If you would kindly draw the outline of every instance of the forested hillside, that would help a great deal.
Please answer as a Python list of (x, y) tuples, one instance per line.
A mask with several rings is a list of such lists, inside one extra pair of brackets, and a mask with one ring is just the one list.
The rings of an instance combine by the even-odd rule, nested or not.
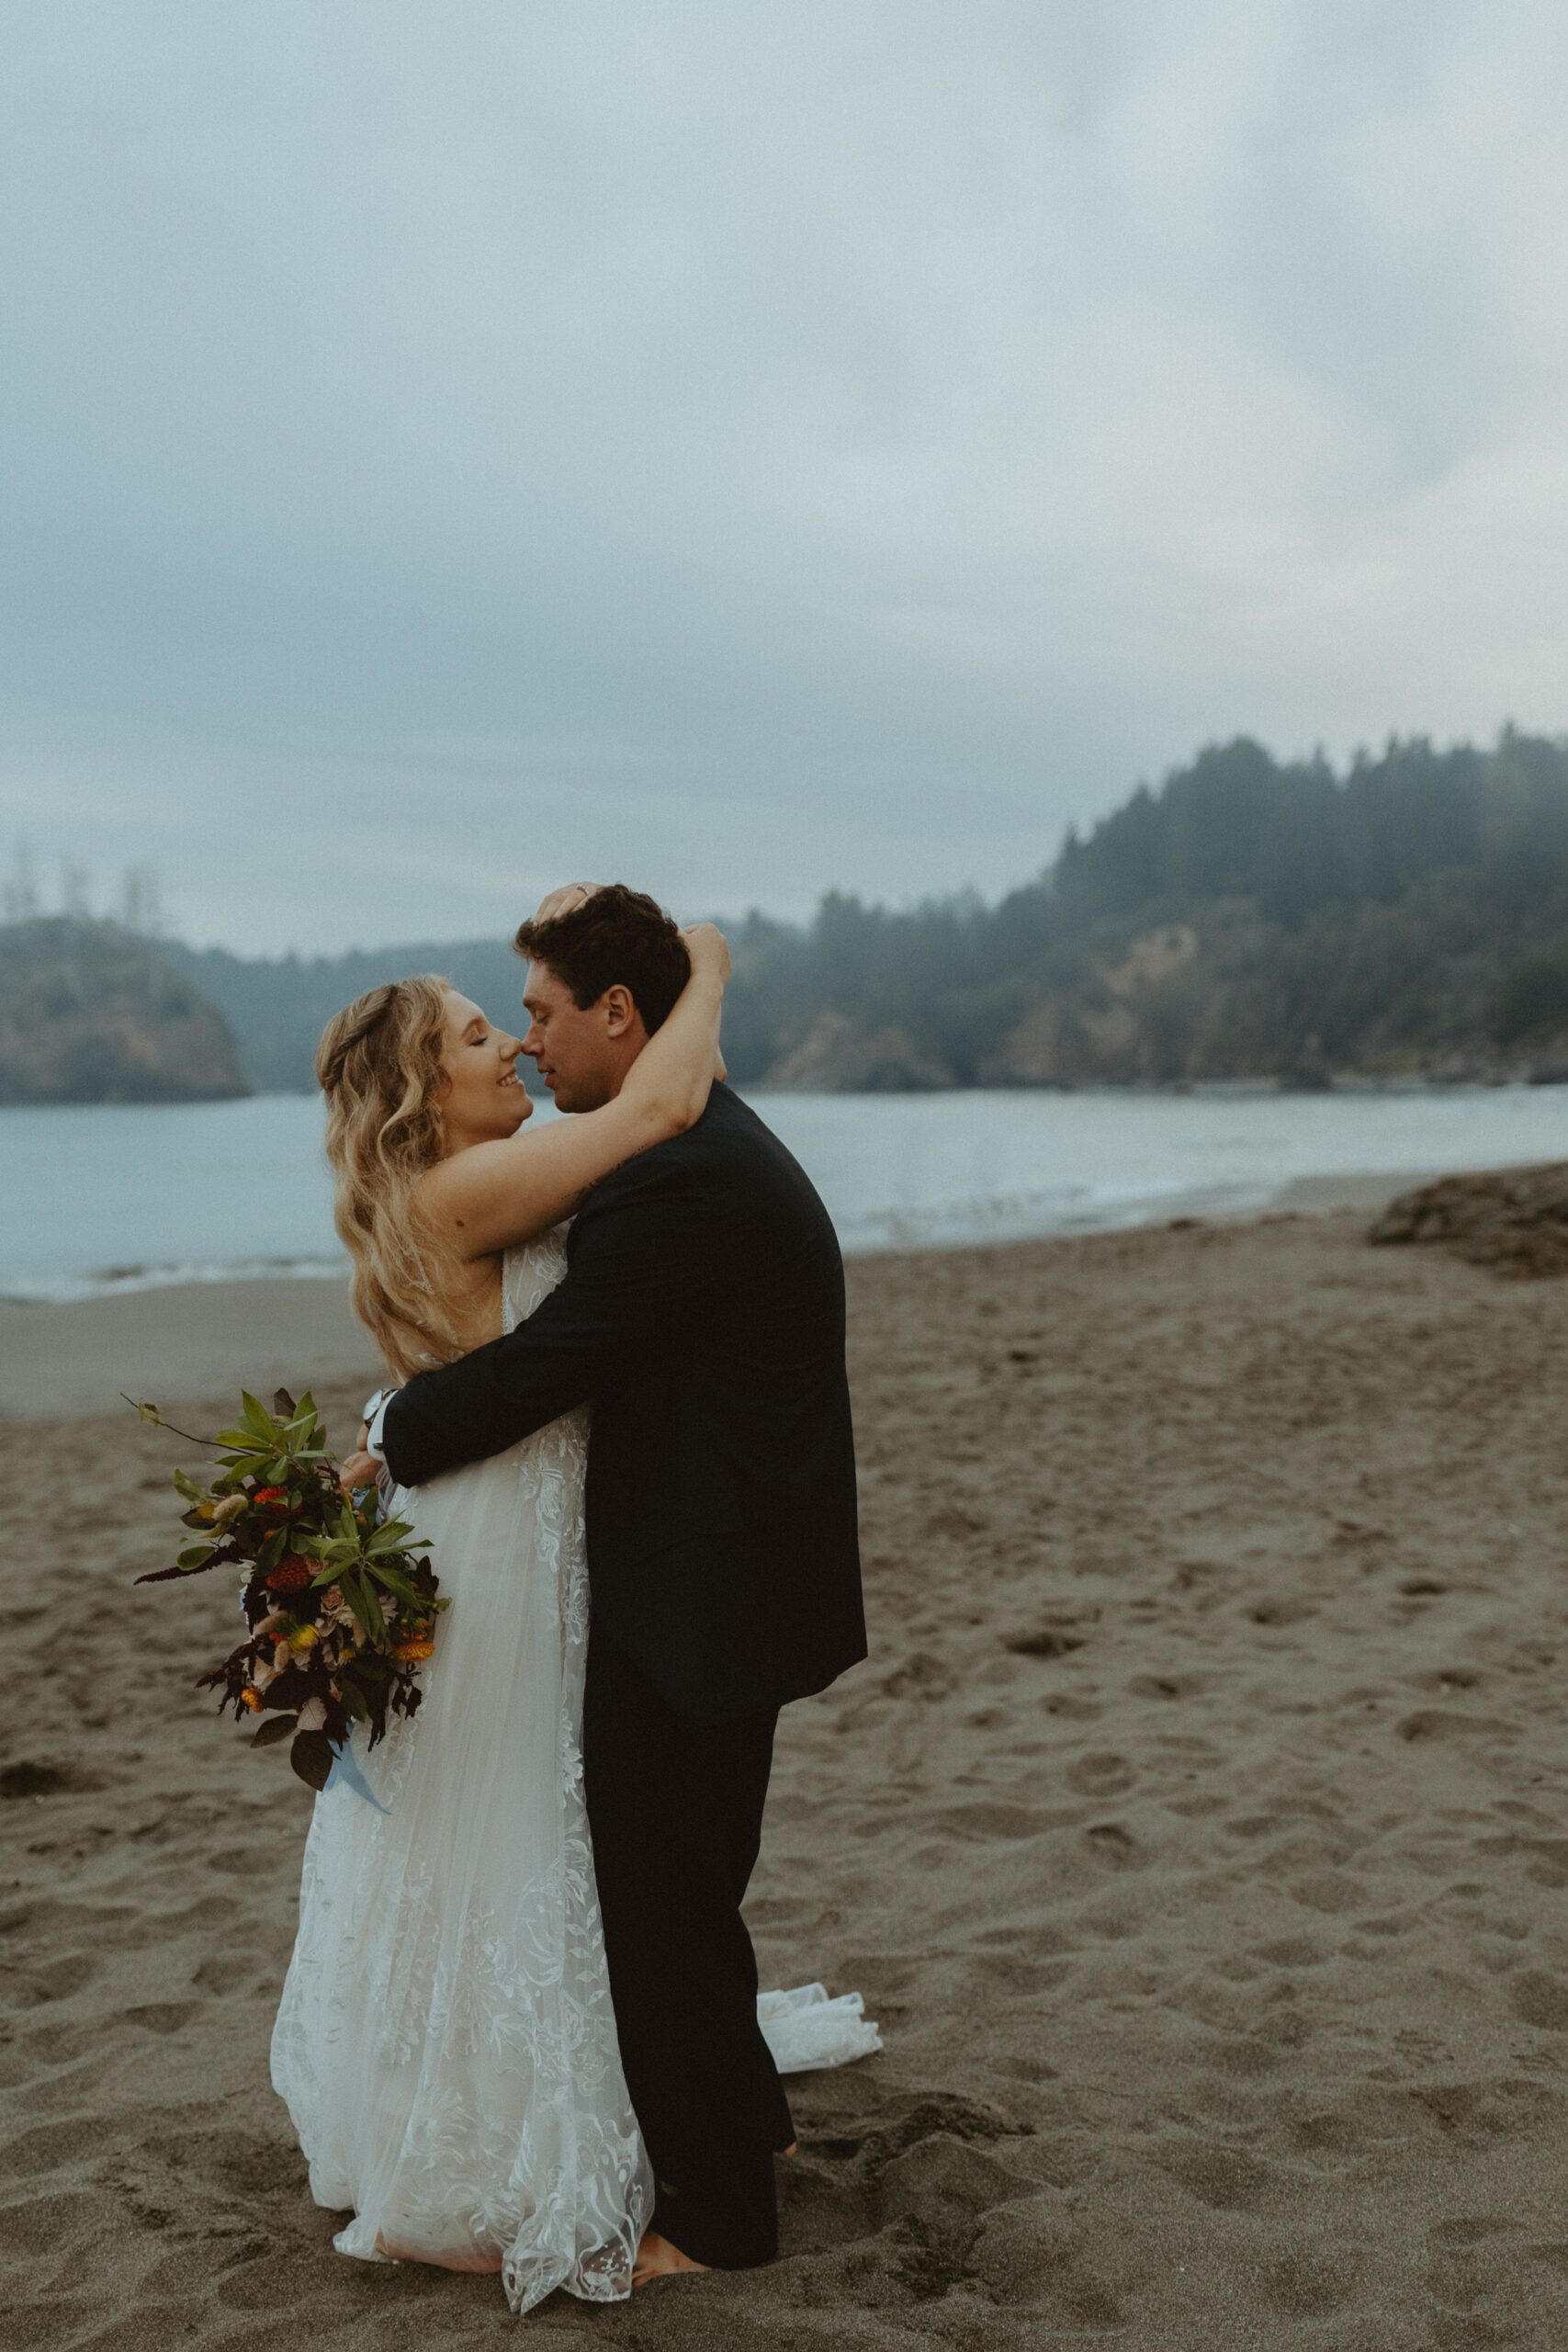
[[(1568, 1071), (1568, 742), (1506, 732), (1490, 752), (1407, 740), (1337, 773), (1325, 761), (1281, 763), (1247, 738), (1213, 748), (1062, 848), (1053, 865), (994, 907), (960, 896), (897, 912), (833, 894), (806, 927), (753, 915), (730, 926), (737, 968), (726, 1018), (726, 1049), (739, 1080), (834, 1089), (1171, 1082), (1254, 1077), (1318, 1084), (1337, 1074), (1450, 1076)], [(259, 965), (184, 950), (186, 968), (231, 1021), (253, 1080), (260, 1086), (308, 1086), (315, 1037), (331, 1012), (373, 980), (416, 969), (445, 970), (501, 1018), (515, 1018), (521, 969), (500, 941)]]
[(319, 1036), (331, 1016), (359, 994), (384, 980), (431, 971), (449, 978), (498, 1021), (517, 1021), (525, 967), (504, 941), (422, 944), (317, 958), (242, 959), (221, 950), (170, 946), (169, 955), (232, 1025), (252, 1083), (258, 1091), (310, 1091), (314, 1086), (314, 1059)]
[(250, 1091), (225, 1022), (159, 946), (108, 921), (54, 916), (0, 924), (0, 1104), (188, 1102), (243, 1096)]

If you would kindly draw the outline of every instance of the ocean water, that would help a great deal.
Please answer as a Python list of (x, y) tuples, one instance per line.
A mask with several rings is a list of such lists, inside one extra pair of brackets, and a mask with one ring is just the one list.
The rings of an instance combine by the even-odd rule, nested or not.
[[(1568, 1157), (1568, 1090), (1521, 1087), (1293, 1096), (1221, 1091), (1186, 1094), (967, 1092), (928, 1096), (758, 1095), (757, 1106), (815, 1179), (848, 1251), (932, 1247), (1134, 1225), (1191, 1206), (1221, 1211), (1265, 1205), (1297, 1177), (1451, 1170)], [(128, 1288), (264, 1274), (341, 1273), (315, 1097), (275, 1096), (199, 1106), (0, 1109), (0, 1296), (66, 1301)]]

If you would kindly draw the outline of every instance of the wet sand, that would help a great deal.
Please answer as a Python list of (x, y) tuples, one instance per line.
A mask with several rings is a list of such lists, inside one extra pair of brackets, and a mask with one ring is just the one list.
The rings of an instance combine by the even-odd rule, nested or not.
[[(795, 2088), (803, 2154), (782, 2171), (784, 2256), (768, 2271), (666, 2285), (606, 2312), (559, 2300), (514, 2323), (495, 2282), (336, 2256), (265, 2069), (309, 1799), (277, 1756), (253, 1756), (188, 1683), (230, 1630), (231, 1592), (128, 1586), (165, 1554), (175, 1442), (122, 1419), (59, 1417), (99, 1380), (219, 1411), (235, 1378), (314, 1380), (342, 1440), (371, 1365), (328, 1285), (262, 1284), (0, 1316), (7, 1360), (4, 1602), (13, 1657), (1, 1740), (0, 2345), (436, 2352), (564, 2335), (634, 2347), (1134, 2346), (1136, 2352), (1451, 2352), (1568, 2344), (1568, 1772), (1561, 1683), (1568, 1662), (1568, 1291), (1503, 1281), (1442, 1255), (1366, 1249), (1361, 1215), (1339, 1213), (852, 1263), (852, 1349), (874, 1657), (829, 1695), (788, 1712), (751, 1913), (765, 1981), (862, 1988), (886, 2054)], [(16, 1419), (17, 1317), (26, 1318), (27, 1410)]]

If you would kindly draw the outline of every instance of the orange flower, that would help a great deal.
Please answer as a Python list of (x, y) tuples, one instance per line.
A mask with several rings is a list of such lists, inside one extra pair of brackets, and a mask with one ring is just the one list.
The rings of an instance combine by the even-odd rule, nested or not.
[(434, 1644), (431, 1638), (411, 1637), (398, 1644), (391, 1649), (391, 1657), (400, 1662), (415, 1663), (428, 1659), (433, 1655)]
[(253, 1712), (261, 1712), (263, 1708), (263, 1702), (261, 1697), (254, 1688), (246, 1686), (240, 1694), (242, 1704)]
[(314, 1570), (310, 1562), (297, 1555), (287, 1556), (268, 1575), (265, 1580), (268, 1588), (276, 1591), (285, 1591), (299, 1589), (310, 1582)]

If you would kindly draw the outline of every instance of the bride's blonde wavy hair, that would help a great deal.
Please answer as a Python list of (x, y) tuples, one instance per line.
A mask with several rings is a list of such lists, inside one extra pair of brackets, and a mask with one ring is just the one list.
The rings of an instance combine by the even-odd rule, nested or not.
[(321, 1033), (315, 1072), (327, 1103), (326, 1148), (334, 1180), (334, 1222), (352, 1260), (351, 1297), (355, 1314), (374, 1335), (390, 1369), (402, 1378), (462, 1351), (442, 1299), (440, 1277), (452, 1252), (422, 1217), (414, 1195), (421, 1176), (445, 1156), (447, 1139), (438, 1100), (446, 1075), (447, 981), (423, 975), (371, 989), (338, 1013)]

